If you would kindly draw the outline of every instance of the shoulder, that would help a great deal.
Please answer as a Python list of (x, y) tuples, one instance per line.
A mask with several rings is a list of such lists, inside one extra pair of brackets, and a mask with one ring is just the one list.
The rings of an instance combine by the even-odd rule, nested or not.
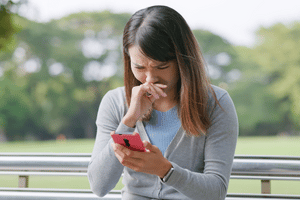
[[(214, 85), (211, 85), (212, 88), (216, 96), (217, 100), (220, 100), (224, 95), (226, 95), (224, 96), (229, 95), (227, 91), (226, 90)], [(210, 91), (209, 95), (210, 99), (212, 98), (214, 99), (213, 95)]]
[(122, 107), (126, 106), (125, 88), (126, 87), (119, 87), (108, 91), (103, 97), (101, 101), (101, 104), (105, 106), (110, 105), (116, 107)]
[(107, 121), (104, 121), (108, 118), (110, 118), (114, 119), (117, 124), (122, 118), (127, 111), (127, 107), (125, 97), (125, 92), (124, 87), (118, 87), (120, 88), (113, 89), (107, 92), (103, 97), (100, 104), (98, 111), (97, 123), (99, 124)]
[(123, 86), (124, 87), (120, 87), (110, 90), (106, 93), (104, 97), (106, 97), (107, 99), (107, 97), (115, 99), (125, 99), (125, 87)]
[[(211, 92), (209, 92), (209, 110), (210, 112), (214, 110), (215, 111), (220, 111), (218, 112), (226, 111), (230, 111), (235, 113), (235, 109), (234, 104), (229, 94), (226, 90), (214, 85), (211, 85), (213, 90), (214, 94)], [(218, 104), (216, 101), (217, 98)], [(221, 105), (221, 110), (220, 108)]]

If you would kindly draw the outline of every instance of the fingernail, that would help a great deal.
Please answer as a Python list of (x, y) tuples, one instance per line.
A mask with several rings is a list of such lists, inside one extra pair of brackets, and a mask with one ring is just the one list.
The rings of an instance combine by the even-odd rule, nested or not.
[(163, 97), (167, 97), (167, 94), (165, 93), (162, 94)]

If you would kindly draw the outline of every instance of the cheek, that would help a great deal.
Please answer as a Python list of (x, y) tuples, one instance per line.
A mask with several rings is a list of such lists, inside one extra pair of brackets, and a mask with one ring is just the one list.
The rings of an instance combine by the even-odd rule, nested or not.
[(138, 72), (134, 70), (132, 70), (133, 74), (136, 79), (142, 83), (144, 83), (146, 79), (146, 75), (145, 77), (144, 73)]
[(180, 76), (178, 71), (169, 71), (169, 73), (164, 73), (167, 74), (166, 79), (168, 79), (168, 83), (169, 82), (174, 84), (178, 82)]

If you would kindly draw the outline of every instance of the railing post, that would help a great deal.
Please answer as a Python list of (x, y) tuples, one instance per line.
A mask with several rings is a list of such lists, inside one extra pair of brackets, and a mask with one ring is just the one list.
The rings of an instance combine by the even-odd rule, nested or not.
[(18, 185), (19, 188), (28, 188), (29, 176), (19, 176), (19, 180)]
[(271, 194), (271, 185), (270, 180), (261, 180), (261, 193), (264, 194)]

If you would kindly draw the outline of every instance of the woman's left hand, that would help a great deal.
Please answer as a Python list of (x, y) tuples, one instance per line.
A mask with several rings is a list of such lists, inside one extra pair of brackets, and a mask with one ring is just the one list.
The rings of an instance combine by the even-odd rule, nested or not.
[(150, 151), (144, 152), (133, 151), (119, 144), (113, 143), (112, 145), (116, 156), (122, 165), (130, 168), (135, 171), (140, 172), (142, 172), (159, 176), (161, 178), (163, 178), (171, 168), (172, 164), (164, 157), (159, 149), (154, 145), (153, 145), (146, 141), (143, 141), (145, 148), (149, 150)]

